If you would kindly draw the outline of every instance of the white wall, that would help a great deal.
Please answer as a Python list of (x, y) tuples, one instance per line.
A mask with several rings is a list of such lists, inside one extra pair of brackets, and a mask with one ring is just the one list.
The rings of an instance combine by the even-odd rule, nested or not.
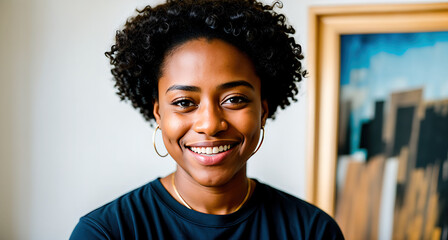
[[(134, 9), (157, 1), (131, 0), (80, 0), (76, 1), (60, 0), (0, 0), (0, 7), (0, 177), (0, 239), (67, 239), (80, 216), (128, 191), (157, 177), (166, 175), (174, 169), (173, 160), (156, 157), (151, 144), (152, 129), (129, 104), (124, 103), (115, 95), (107, 61), (103, 54), (112, 44), (114, 32), (132, 14)], [(299, 102), (279, 114), (275, 122), (268, 122), (265, 142), (260, 151), (249, 162), (249, 175), (305, 199), (305, 179), (306, 87), (304, 83)], [(309, 5), (375, 3), (390, 3), (392, 0), (298, 0), (284, 0), (284, 11), (297, 31), (297, 40), (307, 47), (307, 9)], [(392, 2), (418, 2), (408, 0)]]

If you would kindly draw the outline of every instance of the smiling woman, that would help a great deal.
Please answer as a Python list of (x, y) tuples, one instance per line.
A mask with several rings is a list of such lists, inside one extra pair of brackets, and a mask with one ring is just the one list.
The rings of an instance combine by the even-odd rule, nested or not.
[(296, 84), (306, 74), (301, 68), (302, 51), (292, 36), (294, 29), (285, 23), (285, 17), (274, 12), (272, 6), (267, 6), (253, 0), (225, 0), (177, 1), (173, 0), (153, 8), (148, 6), (127, 22), (123, 30), (117, 32), (116, 43), (106, 55), (110, 58), (119, 95), (124, 99), (130, 100), (149, 122), (157, 124), (156, 130), (161, 129), (164, 145), (177, 164), (177, 168), (172, 174), (155, 180), (101, 207), (82, 217), (72, 234), (71, 239), (343, 239), (341, 232), (332, 218), (317, 208), (299, 199), (247, 177), (246, 172), (246, 162), (259, 148), (260, 135), (264, 136), (264, 126), (267, 118), (273, 118), (277, 107), (286, 107), (298, 92)]
[[(208, 40), (200, 38), (186, 42), (180, 46), (169, 56), (165, 59), (158, 85), (159, 96), (154, 105), (154, 116), (163, 133), (163, 140), (168, 151), (179, 166), (175, 174), (180, 190), (186, 181), (196, 183), (200, 186), (237, 186), (244, 192), (248, 184), (236, 184), (245, 182), (246, 161), (255, 149), (257, 145), (261, 128), (264, 124), (268, 114), (268, 110), (266, 100), (261, 101), (261, 84), (252, 64), (248, 57), (230, 44), (218, 39)], [(231, 204), (226, 204), (208, 213), (227, 213)], [(207, 213), (205, 206), (198, 206), (193, 208)], [(195, 193), (190, 197), (185, 193), (185, 199), (194, 198)], [(195, 205), (205, 204), (204, 200), (199, 202)], [(223, 203), (216, 198), (216, 203)], [(170, 186), (164, 182), (162, 178), (162, 184)], [(239, 198), (245, 198), (243, 194)], [(212, 152), (215, 147), (216, 153)]]

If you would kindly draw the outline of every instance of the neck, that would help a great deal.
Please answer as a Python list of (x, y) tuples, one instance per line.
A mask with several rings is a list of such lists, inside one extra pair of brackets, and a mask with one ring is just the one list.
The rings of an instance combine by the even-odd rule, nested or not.
[[(218, 185), (213, 184), (205, 185), (201, 184), (186, 173), (179, 169), (176, 172), (162, 179), (162, 183), (165, 187), (176, 200), (187, 207), (200, 212), (210, 214), (221, 215), (233, 213), (239, 209), (243, 202), (247, 201), (248, 197), (254, 188), (252, 181), (251, 191), (248, 192), (250, 180), (246, 177), (246, 173), (245, 169), (224, 184)], [(175, 186), (180, 197), (177, 194), (173, 186)], [(174, 185), (172, 184), (174, 179)]]

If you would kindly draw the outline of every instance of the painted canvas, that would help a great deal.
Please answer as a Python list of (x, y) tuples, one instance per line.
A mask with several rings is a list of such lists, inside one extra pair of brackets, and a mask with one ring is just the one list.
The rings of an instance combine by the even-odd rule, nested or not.
[(448, 32), (420, 32), (414, 33), (362, 34), (341, 35), (340, 56), (341, 60), (338, 135), (338, 153), (336, 181), (336, 218), (348, 239), (448, 239)]

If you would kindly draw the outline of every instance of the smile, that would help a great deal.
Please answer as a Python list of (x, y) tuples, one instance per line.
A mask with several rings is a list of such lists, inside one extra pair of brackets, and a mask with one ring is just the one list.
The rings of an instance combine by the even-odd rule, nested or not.
[(194, 152), (200, 154), (208, 154), (206, 155), (217, 154), (229, 150), (231, 147), (230, 143), (229, 145), (223, 145), (212, 147), (190, 147), (189, 149)]

